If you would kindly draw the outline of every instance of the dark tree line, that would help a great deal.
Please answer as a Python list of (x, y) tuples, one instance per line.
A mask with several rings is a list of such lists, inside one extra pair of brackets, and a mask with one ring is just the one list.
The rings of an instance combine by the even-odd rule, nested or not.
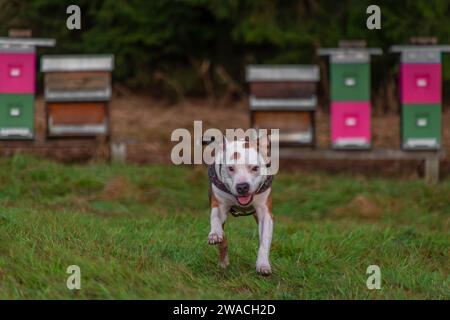
[[(393, 1), (351, 0), (192, 0), (29, 0), (0, 0), (0, 35), (6, 35), (9, 28), (31, 28), (34, 36), (53, 37), (57, 38), (57, 47), (39, 52), (46, 53), (114, 53), (116, 58), (115, 80), (133, 89), (139, 89), (166, 96), (240, 94), (245, 91), (244, 70), (247, 63), (292, 63), (299, 64), (318, 63), (327, 65), (314, 54), (318, 47), (336, 46), (340, 39), (365, 39), (369, 45), (383, 48), (386, 55), (373, 61), (373, 81), (375, 104), (379, 110), (396, 110), (396, 76), (398, 65), (398, 57), (386, 52), (391, 44), (408, 43), (410, 36), (436, 36), (440, 43), (448, 43), (450, 39), (450, 9), (448, 0), (401, 0)], [(79, 32), (66, 29), (66, 7), (71, 4), (78, 4), (82, 11), (82, 28)], [(371, 4), (379, 4), (382, 12), (382, 30), (368, 30), (366, 26), (366, 7)], [(444, 76), (447, 81), (450, 77), (450, 61), (447, 57), (444, 61)]]

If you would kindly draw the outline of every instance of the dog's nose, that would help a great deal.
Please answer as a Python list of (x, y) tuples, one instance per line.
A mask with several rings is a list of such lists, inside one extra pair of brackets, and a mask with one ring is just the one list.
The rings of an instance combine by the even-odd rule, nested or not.
[(238, 193), (238, 194), (242, 195), (246, 195), (248, 193), (250, 186), (248, 183), (239, 183), (236, 185), (236, 189)]

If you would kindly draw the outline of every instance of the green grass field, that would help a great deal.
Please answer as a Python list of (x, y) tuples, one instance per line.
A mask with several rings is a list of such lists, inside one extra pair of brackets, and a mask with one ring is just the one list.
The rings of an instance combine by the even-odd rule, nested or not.
[[(449, 299), (449, 254), (450, 180), (432, 188), (417, 180), (404, 181), (346, 176), (333, 176), (317, 173), (281, 173), (274, 183), (274, 202), (275, 224), (271, 257), (274, 274), (266, 278), (257, 275), (254, 268), (258, 242), (256, 225), (252, 217), (229, 218), (226, 228), (230, 244), (230, 268), (224, 271), (217, 266), (217, 248), (208, 246), (209, 214), (207, 199), (207, 177), (204, 169), (168, 166), (64, 165), (22, 156), (0, 160), (0, 298), (41, 299), (91, 298), (96, 299), (186, 299), (387, 299)], [(382, 269), (382, 290), (368, 290), (366, 286), (366, 268), (374, 263)], [(66, 267), (76, 264), (81, 268), (81, 290), (69, 291), (66, 286)]]

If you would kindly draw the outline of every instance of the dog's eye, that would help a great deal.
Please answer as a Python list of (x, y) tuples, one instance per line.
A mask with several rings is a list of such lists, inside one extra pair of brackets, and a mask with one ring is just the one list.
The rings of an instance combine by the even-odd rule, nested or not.
[(234, 167), (232, 166), (228, 166), (228, 169), (230, 172), (234, 172)]
[(258, 172), (259, 170), (259, 166), (253, 166), (251, 170), (254, 172)]

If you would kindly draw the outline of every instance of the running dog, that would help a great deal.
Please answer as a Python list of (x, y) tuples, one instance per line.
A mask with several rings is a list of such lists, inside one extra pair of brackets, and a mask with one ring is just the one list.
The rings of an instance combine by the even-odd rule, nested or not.
[(208, 237), (208, 244), (219, 246), (219, 265), (225, 269), (229, 264), (227, 240), (224, 231), (224, 225), (229, 213), (235, 216), (248, 215), (253, 215), (258, 225), (259, 231), (259, 248), (256, 263), (256, 271), (260, 274), (266, 276), (271, 274), (271, 266), (269, 260), (269, 254), (273, 230), (273, 222), (271, 188), (273, 175), (261, 175), (261, 170), (269, 165), (267, 160), (259, 150), (267, 149), (269, 138), (258, 140), (258, 145), (253, 146), (248, 140), (234, 140), (230, 142), (225, 139), (215, 155), (215, 162), (207, 168), (210, 184), (209, 194), (211, 210), (210, 220), (211, 224), (211, 230)]

